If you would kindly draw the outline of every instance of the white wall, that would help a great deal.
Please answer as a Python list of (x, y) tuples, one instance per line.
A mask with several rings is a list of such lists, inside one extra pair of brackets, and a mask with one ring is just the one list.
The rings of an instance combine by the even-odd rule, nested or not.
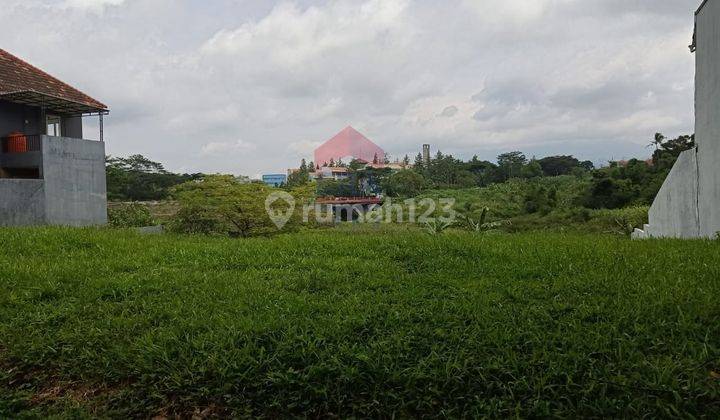
[(654, 202), (649, 215), (649, 224), (645, 228), (645, 233), (637, 237), (676, 237), (680, 238), (715, 237), (720, 231), (720, 0), (709, 0), (696, 16), (696, 126), (695, 130), (697, 150), (686, 151), (680, 157), (667, 178)]
[(696, 138), (698, 143), (699, 195), (700, 236), (708, 237), (713, 236), (720, 231), (720, 0), (709, 0), (700, 11), (697, 17), (696, 83)]
[(698, 178), (696, 154), (696, 149), (684, 151), (678, 159), (658, 194), (649, 212), (650, 225), (646, 228), (645, 235), (652, 237), (692, 238), (699, 236), (699, 225), (697, 199), (697, 186)]

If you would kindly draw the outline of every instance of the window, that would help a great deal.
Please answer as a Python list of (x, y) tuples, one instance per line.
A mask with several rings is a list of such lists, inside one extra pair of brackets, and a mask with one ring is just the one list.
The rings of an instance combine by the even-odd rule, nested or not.
[(54, 136), (58, 136), (58, 137), (62, 135), (61, 130), (61, 118), (57, 116), (48, 115), (46, 119), (47, 121), (47, 135)]

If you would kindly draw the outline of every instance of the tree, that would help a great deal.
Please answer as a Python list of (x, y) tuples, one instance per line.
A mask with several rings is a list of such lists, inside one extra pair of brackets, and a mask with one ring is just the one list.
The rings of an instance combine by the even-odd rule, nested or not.
[(378, 158), (378, 157), (377, 153), (374, 154), (373, 162), (371, 163), (376, 164), (378, 164), (379, 163)]
[(412, 197), (417, 195), (426, 187), (426, 179), (420, 174), (411, 170), (400, 170), (387, 178), (383, 186), (385, 193), (390, 196)]
[(648, 146), (649, 147), (653, 147), (653, 145), (657, 151), (662, 145), (666, 138), (662, 133), (656, 133), (653, 140)]
[(408, 155), (406, 154), (403, 159), (402, 163), (404, 167), (406, 167), (410, 165), (410, 159)]
[(424, 161), (421, 153), (418, 153), (415, 158), (414, 163), (414, 169), (417, 171), (422, 171), (425, 165), (424, 166)]
[(559, 156), (549, 156), (538, 160), (539, 163), (545, 176), (558, 176), (571, 174), (575, 168), (582, 167), (582, 165), (580, 161), (574, 157), (569, 155)]
[(233, 236), (245, 237), (265, 235), (277, 232), (276, 227), (265, 210), (265, 201), (272, 189), (264, 184), (260, 183), (239, 184), (232, 176), (211, 175), (206, 177), (200, 182), (189, 182), (176, 187), (173, 194), (182, 207), (176, 219), (172, 225), (174, 230), (184, 233), (221, 233)]
[(537, 178), (543, 176), (543, 171), (541, 166), (538, 161), (533, 159), (526, 165), (521, 168), (521, 177), (527, 179)]
[(672, 139), (662, 143), (658, 149), (653, 154), (653, 164), (664, 169), (671, 169), (677, 159), (682, 152), (692, 149), (696, 146), (695, 139), (695, 134), (691, 135), (682, 135), (674, 139)]
[(498, 170), (498, 166), (491, 162), (479, 160), (477, 156), (474, 156), (466, 165), (467, 170), (471, 172), (475, 177), (477, 185), (482, 186), (486, 186), (498, 182), (502, 182), (502, 177)]
[(525, 155), (518, 151), (511, 152), (502, 154), (497, 157), (498, 167), (503, 181), (520, 176), (522, 167), (527, 163), (527, 159)]
[(585, 171), (590, 171), (594, 169), (595, 169), (594, 163), (592, 161), (588, 160), (581, 162), (580, 165), (581, 168), (587, 170)]
[(133, 155), (127, 158), (106, 157), (107, 196), (110, 200), (123, 201), (139, 201), (162, 200), (168, 197), (170, 188), (187, 181), (201, 179), (203, 174), (177, 174), (166, 171), (162, 164), (150, 160), (141, 155)]
[(354, 197), (359, 195), (354, 181), (350, 179), (343, 180), (323, 179), (318, 181), (316, 190), (318, 196), (325, 197)]
[(637, 189), (629, 179), (616, 179), (606, 176), (599, 176), (592, 184), (582, 199), (582, 204), (586, 207), (596, 209), (604, 208), (613, 209), (621, 208), (632, 203), (639, 195)]

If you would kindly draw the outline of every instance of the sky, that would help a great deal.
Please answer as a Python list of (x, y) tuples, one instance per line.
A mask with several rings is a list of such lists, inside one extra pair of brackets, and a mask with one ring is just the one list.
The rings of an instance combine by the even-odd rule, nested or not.
[[(255, 177), (297, 167), (301, 158), (311, 159), (314, 148), (350, 124), (386, 150), (393, 158), (414, 157), (425, 143), (455, 157), (493, 160), (500, 153), (519, 149), (529, 157), (568, 154), (598, 162), (651, 155), (648, 146), (656, 131), (671, 136), (693, 133), (694, 58), (689, 49), (697, 0), (248, 0), (2, 0), (0, 11), (0, 46), (107, 104), (112, 111), (105, 121), (106, 152), (117, 157), (140, 153), (164, 164), (169, 171), (243, 174)], [(86, 138), (98, 138), (96, 119), (85, 120)]]

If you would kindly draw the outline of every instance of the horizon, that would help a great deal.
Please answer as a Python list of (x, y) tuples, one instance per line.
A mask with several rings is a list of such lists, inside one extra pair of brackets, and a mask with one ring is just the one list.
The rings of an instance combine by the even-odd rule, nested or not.
[[(82, 0), (10, 0), (0, 17), (4, 29), (3, 48), (110, 106), (111, 114), (104, 122), (108, 153), (114, 156), (144, 155), (175, 172), (223, 172), (254, 177), (266, 173), (280, 173), (297, 166), (302, 158), (312, 160), (312, 150), (349, 124), (396, 158), (417, 155), (424, 143), (466, 161), (474, 155), (492, 162), (499, 153), (518, 150), (530, 156), (571, 155), (598, 163), (651, 156), (647, 145), (656, 131), (671, 137), (694, 132), (694, 59), (688, 48), (692, 37), (693, 14), (700, 2), (666, 0), (643, 4), (610, 0), (532, 0), (486, 1), (456, 0), (451, 7), (440, 7), (426, 0), (400, 0), (263, 2), (247, 0), (221, 0), (208, 4), (196, 1)], [(90, 138), (97, 129), (94, 119), (84, 122)], [(69, 24), (47, 25), (50, 15)]]

